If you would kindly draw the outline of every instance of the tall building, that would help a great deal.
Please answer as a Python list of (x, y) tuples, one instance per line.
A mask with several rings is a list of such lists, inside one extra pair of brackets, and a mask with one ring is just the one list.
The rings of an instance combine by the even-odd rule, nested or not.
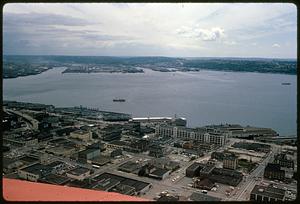
[(270, 179), (280, 180), (284, 180), (285, 178), (285, 171), (283, 170), (281, 170), (281, 168), (279, 164), (268, 163), (266, 167), (265, 168), (264, 173), (264, 177)]
[(223, 160), (223, 168), (229, 169), (236, 170), (238, 165), (238, 157), (233, 154), (229, 154), (231, 155), (225, 155), (224, 159)]

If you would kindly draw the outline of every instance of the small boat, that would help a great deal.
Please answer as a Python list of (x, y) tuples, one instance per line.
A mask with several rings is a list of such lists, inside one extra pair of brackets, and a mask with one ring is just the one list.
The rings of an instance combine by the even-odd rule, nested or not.
[(113, 99), (113, 102), (125, 102), (126, 100), (125, 99), (117, 98), (118, 99)]
[(291, 85), (291, 83), (287, 82), (285, 82), (280, 84), (284, 85)]

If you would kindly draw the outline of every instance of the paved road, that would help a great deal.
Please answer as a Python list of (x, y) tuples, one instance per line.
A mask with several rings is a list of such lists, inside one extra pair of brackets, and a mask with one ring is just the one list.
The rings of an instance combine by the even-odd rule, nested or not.
[(39, 122), (35, 119), (30, 116), (19, 111), (8, 109), (4, 109), (7, 111), (15, 114), (26, 119), (26, 120), (30, 121), (31, 124), (33, 129), (37, 130), (38, 128), (38, 124)]

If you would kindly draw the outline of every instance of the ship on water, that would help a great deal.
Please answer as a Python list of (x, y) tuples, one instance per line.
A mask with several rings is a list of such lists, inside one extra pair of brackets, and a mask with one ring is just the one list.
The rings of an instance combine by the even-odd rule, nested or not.
[(120, 98), (117, 98), (113, 99), (113, 102), (125, 102), (127, 100)]
[(284, 82), (280, 84), (284, 85), (291, 85), (291, 83), (287, 82)]

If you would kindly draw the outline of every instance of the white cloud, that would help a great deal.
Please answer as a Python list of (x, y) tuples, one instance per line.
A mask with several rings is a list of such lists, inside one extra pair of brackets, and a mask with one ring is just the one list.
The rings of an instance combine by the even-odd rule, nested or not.
[(275, 48), (279, 48), (282, 47), (278, 44), (276, 43), (271, 46)]
[(190, 38), (200, 39), (204, 41), (215, 41), (225, 36), (224, 31), (225, 30), (219, 27), (214, 27), (209, 29), (205, 29), (197, 27), (198, 26), (192, 27), (194, 28), (183, 26), (185, 27), (182, 27), (176, 31), (179, 35)]
[[(74, 45), (78, 45), (76, 52), (83, 52), (88, 53), (93, 48), (94, 52), (109, 55), (111, 50), (115, 49), (114, 53), (123, 54), (118, 50), (118, 46), (123, 45), (122, 52), (126, 55), (135, 54), (126, 51), (125, 47), (128, 46), (128, 50), (133, 50), (138, 47), (140, 54), (147, 53), (152, 45), (151, 54), (158, 55), (178, 56), (191, 54), (195, 56), (215, 56), (220, 53), (226, 55), (237, 56), (244, 52), (246, 56), (272, 57), (273, 43), (282, 45), (275, 56), (290, 57), (296, 57), (297, 43), (297, 9), (293, 4), (275, 3), (222, 3), (183, 3), (130, 3), (126, 4), (104, 3), (57, 3), (53, 4), (41, 3), (14, 3), (5, 5), (3, 11), (4, 21), (3, 28), (5, 48), (10, 47), (9, 53), (19, 52), (18, 49), (26, 42), (28, 51), (23, 53), (30, 53), (30, 45), (36, 44), (42, 47), (51, 47), (54, 51), (60, 48), (55, 46), (65, 45), (64, 51), (74, 53)], [(102, 47), (112, 48), (109, 52)], [(287, 42), (291, 43), (289, 47), (285, 46)], [(261, 49), (253, 49), (258, 45)], [(47, 16), (56, 18), (51, 20)], [(3, 53), (7, 53), (6, 48)]]

